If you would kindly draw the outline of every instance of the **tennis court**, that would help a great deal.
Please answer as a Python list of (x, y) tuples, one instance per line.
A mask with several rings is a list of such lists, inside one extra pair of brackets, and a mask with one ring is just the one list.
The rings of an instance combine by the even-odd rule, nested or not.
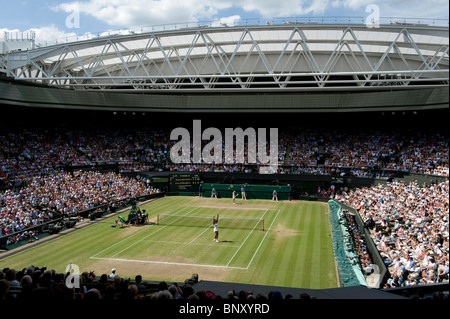
[[(90, 258), (97, 259), (140, 262), (145, 263), (180, 265), (188, 266), (248, 269), (263, 242), (270, 230), (270, 225), (268, 230), (263, 230), (264, 218), (270, 223), (274, 221), (279, 211), (271, 208), (247, 209), (243, 213), (241, 209), (237, 209), (217, 206), (205, 207), (184, 206), (173, 214), (160, 216), (157, 224), (148, 226), (140, 231), (115, 243)], [(219, 230), (219, 243), (213, 242), (214, 234), (212, 224), (212, 216), (220, 215)]]
[[(78, 265), (81, 271), (93, 271), (97, 274), (110, 273), (111, 268), (116, 268), (120, 276), (133, 278), (138, 273), (148, 280), (182, 282), (194, 273), (199, 274), (200, 280), (207, 280), (321, 289), (336, 287), (337, 283), (327, 204), (299, 201), (237, 200), (235, 205), (228, 198), (216, 199), (180, 196), (168, 196), (141, 206), (149, 215), (149, 221), (146, 225), (120, 227), (115, 225), (116, 216), (111, 217), (0, 261), (0, 265), (21, 269), (31, 264), (43, 266), (63, 272), (69, 263)], [(212, 218), (219, 213), (219, 243), (214, 242)]]

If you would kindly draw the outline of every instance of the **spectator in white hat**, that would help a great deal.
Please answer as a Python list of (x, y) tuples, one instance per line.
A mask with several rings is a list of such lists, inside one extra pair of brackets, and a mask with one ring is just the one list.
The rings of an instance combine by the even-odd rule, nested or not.
[(114, 267), (111, 271), (111, 274), (109, 275), (109, 279), (113, 279), (119, 276), (116, 274), (116, 270)]

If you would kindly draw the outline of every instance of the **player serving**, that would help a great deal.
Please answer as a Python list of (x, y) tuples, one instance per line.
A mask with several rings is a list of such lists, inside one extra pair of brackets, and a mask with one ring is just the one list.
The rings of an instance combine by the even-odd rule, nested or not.
[(219, 234), (218, 223), (219, 217), (218, 213), (216, 217), (213, 217), (213, 223), (215, 236), (213, 241), (215, 242), (219, 242), (218, 238)]

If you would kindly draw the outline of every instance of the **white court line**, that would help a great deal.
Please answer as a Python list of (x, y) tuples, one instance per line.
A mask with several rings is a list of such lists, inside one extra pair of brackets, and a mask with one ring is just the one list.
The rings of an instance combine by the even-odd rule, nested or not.
[(202, 235), (208, 230), (210, 229), (212, 225), (209, 226), (196, 237), (189, 242), (189, 244), (191, 244)]
[[(212, 224), (209, 226), (196, 237), (189, 242), (189, 244), (191, 244), (202, 235), (212, 227), (213, 226)], [(209, 206), (200, 206), (198, 207), (202, 207), (204, 208)], [(224, 218), (225, 214), (224, 214), (220, 217), (223, 218)], [(234, 247), (239, 247), (237, 246), (233, 246)], [(232, 246), (228, 246), (228, 247), (232, 247)]]
[[(127, 240), (132, 237), (138, 234), (143, 231), (148, 229), (149, 228), (144, 228), (131, 235), (126, 237), (118, 242), (97, 253), (94, 255), (92, 256), (95, 256), (113, 247), (117, 245), (123, 241)], [(180, 210), (181, 211), (188, 207), (185, 207)]]
[(249, 263), (245, 269), (248, 269), (250, 266), (253, 260), (260, 248), (267, 235), (271, 228), (274, 222), (277, 218), (280, 212), (280, 208), (277, 213), (277, 214), (269, 227), (269, 228), (263, 238), (254, 254), (251, 259)]
[[(242, 247), (246, 241), (252, 233), (258, 224), (259, 223), (256, 223), (252, 230), (250, 232), (240, 246), (235, 253), (231, 258), (227, 264), (226, 266), (228, 267), (228, 266), (231, 262)], [(266, 210), (260, 219), (264, 219), (263, 218), (267, 212), (268, 210), (267, 208)]]
[[(94, 257), (102, 253), (103, 252), (108, 250), (114, 247), (124, 241), (128, 240), (134, 236), (141, 233), (141, 232), (146, 230), (150, 228), (148, 228), (146, 227), (131, 235), (126, 237), (125, 238), (110, 246), (92, 256), (93, 257)], [(179, 210), (178, 212), (183, 211), (187, 206)], [(191, 212), (190, 210), (187, 214)]]
[(200, 205), (196, 207), (205, 208), (211, 208), (228, 210), (231, 209), (231, 210), (235, 209), (236, 210), (267, 210), (267, 208), (257, 208), (247, 207), (233, 206), (228, 206), (230, 207), (222, 206), (204, 205)]
[[(173, 265), (190, 266), (201, 267), (218, 268), (229, 269), (248, 270), (252, 262), (259, 250), (267, 235), (278, 216), (281, 210), (278, 210), (277, 214), (267, 230), (257, 249), (251, 259), (247, 267), (237, 267), (229, 266), (230, 263), (240, 249), (253, 231), (257, 225), (255, 226), (240, 246), (226, 246), (229, 247), (239, 247), (238, 249), (230, 260), (226, 265), (219, 265), (197, 264), (186, 263), (172, 262), (158, 261), (136, 260), (131, 259), (111, 258), (113, 257), (137, 243), (137, 242), (118, 253), (109, 258), (95, 257), (98, 253), (90, 257), (90, 259), (94, 259), (116, 261), (124, 261), (144, 263), (159, 264)], [(139, 242), (155, 233), (159, 231), (160, 229), (155, 232), (153, 232), (139, 241)], [(194, 211), (197, 207), (185, 214), (180, 216), (185, 216), (189, 214)], [(113, 245), (102, 251), (102, 252), (116, 245), (122, 241), (121, 241)], [(261, 218), (263, 218), (269, 209), (266, 210)], [(211, 246), (218, 246), (215, 244), (205, 244)], [(163, 228), (168, 227), (171, 223), (162, 227)], [(154, 241), (157, 242), (167, 242), (167, 241)], [(204, 244), (193, 244), (196, 245), (206, 245)], [(128, 238), (127, 236), (124, 240)]]
[[(167, 241), (161, 241), (153, 240), (149, 240), (146, 242), (157, 243), (161, 243), (183, 245), (190, 245), (209, 246), (213, 246), (217, 247), (217, 244), (209, 243), (211, 244), (201, 243), (196, 243), (192, 242), (186, 243), (188, 242)], [(227, 245), (225, 246), (219, 246), (222, 247), (232, 247), (236, 248), (240, 246), (238, 245)]]
[(139, 243), (152, 235), (153, 235), (170, 225), (178, 220), (182, 217), (187, 215), (191, 213), (198, 208), (196, 207), (185, 214), (181, 216), (172, 222), (168, 224), (163, 226), (155, 231), (146, 236), (135, 242), (129, 246), (123, 249), (117, 253), (111, 256), (111, 258), (116, 256), (126, 250), (127, 250), (138, 243)]
[(233, 269), (237, 269), (244, 270), (247, 268), (239, 267), (234, 267), (219, 265), (196, 264), (186, 263), (171, 262), (159, 261), (134, 260), (129, 259), (111, 258), (89, 257), (92, 259), (97, 259), (113, 261), (123, 261), (130, 262), (149, 263), (156, 264), (175, 265), (190, 266), (201, 267), (218, 268)]
[(112, 248), (117, 245), (124, 241), (125, 241), (131, 238), (136, 235), (140, 234), (143, 231), (148, 229), (149, 228), (144, 228), (131, 235), (126, 237), (114, 244), (97, 253), (93, 255), (93, 257), (98, 255), (105, 251), (110, 250), (108, 249)]

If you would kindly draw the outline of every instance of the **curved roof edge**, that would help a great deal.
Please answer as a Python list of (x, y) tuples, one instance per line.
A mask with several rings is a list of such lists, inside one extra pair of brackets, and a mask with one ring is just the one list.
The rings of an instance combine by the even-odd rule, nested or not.
[(318, 113), (382, 111), (405, 111), (449, 108), (449, 94), (448, 87), (404, 89), (380, 92), (376, 91), (360, 92), (335, 91), (325, 92), (305, 92), (279, 93), (273, 92), (251, 93), (219, 93), (159, 94), (125, 93), (69, 90), (32, 85), (6, 80), (0, 80), (0, 104), (33, 107), (68, 109), (143, 112), (243, 112), (266, 113)]

